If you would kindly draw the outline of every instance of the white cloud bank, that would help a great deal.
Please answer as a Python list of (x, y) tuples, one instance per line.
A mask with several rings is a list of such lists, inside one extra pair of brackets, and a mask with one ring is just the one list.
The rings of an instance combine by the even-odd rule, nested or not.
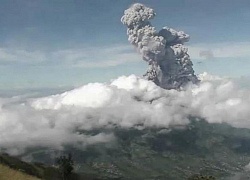
[(205, 73), (200, 76), (201, 81), (200, 85), (190, 85), (185, 91), (165, 90), (157, 86), (152, 82), (140, 78), (133, 75), (120, 77), (109, 84), (96, 83), (92, 83), (64, 93), (46, 97), (33, 99), (29, 99), (24, 103), (18, 101), (18, 98), (0, 99), (0, 147), (12, 154), (20, 153), (27, 148), (32, 147), (46, 147), (58, 149), (62, 149), (65, 145), (72, 145), (75, 147), (82, 148), (89, 144), (104, 142), (109, 142), (115, 139), (112, 133), (105, 132), (92, 136), (85, 134), (80, 134), (76, 131), (85, 130), (91, 130), (97, 128), (110, 128), (117, 126), (125, 128), (134, 127), (167, 127), (177, 125), (184, 125), (188, 123), (188, 116), (194, 116), (204, 118), (209, 122), (226, 122), (236, 127), (250, 127), (250, 91), (238, 88), (234, 83), (229, 80), (209, 75)]

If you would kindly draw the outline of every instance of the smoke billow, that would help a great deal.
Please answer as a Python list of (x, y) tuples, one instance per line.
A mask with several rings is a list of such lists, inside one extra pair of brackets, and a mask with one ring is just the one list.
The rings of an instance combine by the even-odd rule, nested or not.
[(129, 37), (128, 39), (130, 43), (137, 47), (139, 51), (142, 55), (144, 60), (149, 64), (149, 68), (144, 76), (146, 79), (151, 80), (161, 87), (167, 89), (178, 89), (184, 86), (189, 82), (196, 83), (198, 82), (198, 80), (194, 73), (192, 66), (193, 65), (187, 52), (187, 48), (182, 45), (189, 40), (189, 36), (182, 31), (177, 31), (171, 28), (165, 27), (158, 32), (154, 28), (149, 21), (149, 20), (154, 18), (155, 14), (153, 9), (147, 7), (142, 4), (137, 3), (132, 5), (129, 9), (125, 10), (124, 15), (121, 19), (122, 23), (127, 26), (127, 33)]

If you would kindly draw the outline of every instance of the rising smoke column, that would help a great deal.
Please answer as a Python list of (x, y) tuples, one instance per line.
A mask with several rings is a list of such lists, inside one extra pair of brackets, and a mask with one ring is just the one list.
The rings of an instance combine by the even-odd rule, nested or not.
[(124, 11), (124, 15), (121, 19), (122, 23), (127, 26), (127, 30), (128, 38), (129, 42), (135, 46), (139, 51), (142, 55), (144, 60), (149, 63), (149, 68), (144, 76), (145, 78), (154, 82), (161, 87), (167, 89), (179, 89), (187, 84), (188, 82), (197, 83), (198, 81), (193, 69), (192, 66), (193, 65), (187, 52), (189, 50), (183, 46), (184, 42), (189, 41), (189, 36), (182, 31), (177, 31), (171, 28), (165, 27), (157, 33), (154, 28), (149, 21), (149, 20), (154, 18), (155, 14), (153, 9), (147, 7), (142, 4), (137, 3), (134, 4), (128, 9)]

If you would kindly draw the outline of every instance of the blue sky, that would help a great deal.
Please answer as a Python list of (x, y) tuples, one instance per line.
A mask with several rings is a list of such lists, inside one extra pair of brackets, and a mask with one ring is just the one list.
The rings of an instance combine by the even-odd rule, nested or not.
[(158, 30), (163, 26), (167, 26), (184, 31), (192, 37), (187, 45), (197, 73), (205, 71), (213, 74), (231, 77), (250, 77), (250, 37), (249, 33), (250, 25), (250, 0), (244, 0), (142, 0), (138, 1), (130, 0), (17, 0), (0, 0), (0, 73), (0, 91), (14, 91), (20, 89), (33, 89), (46, 88), (57, 89), (78, 86), (91, 82), (104, 82), (122, 75), (136, 74), (141, 75), (146, 71), (147, 65), (136, 52), (127, 40), (126, 29), (120, 21), (123, 11), (135, 2), (141, 2), (153, 8), (157, 14), (152, 23)]

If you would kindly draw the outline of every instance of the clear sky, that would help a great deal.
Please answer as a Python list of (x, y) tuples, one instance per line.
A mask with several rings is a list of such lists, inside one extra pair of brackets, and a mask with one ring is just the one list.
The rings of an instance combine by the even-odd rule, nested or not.
[(126, 29), (120, 21), (123, 11), (129, 7), (132, 3), (141, 2), (153, 8), (157, 14), (152, 23), (158, 30), (165, 25), (178, 30), (182, 30), (192, 36), (188, 45), (196, 73), (206, 71), (212, 74), (233, 77), (250, 77), (250, 5), (250, 0), (129, 0), (0, 0), (0, 90), (8, 90), (50, 88), (64, 88), (81, 85), (90, 82), (104, 82), (122, 75), (127, 75), (131, 74), (142, 75), (146, 70), (147, 65), (136, 52), (127, 40)]

